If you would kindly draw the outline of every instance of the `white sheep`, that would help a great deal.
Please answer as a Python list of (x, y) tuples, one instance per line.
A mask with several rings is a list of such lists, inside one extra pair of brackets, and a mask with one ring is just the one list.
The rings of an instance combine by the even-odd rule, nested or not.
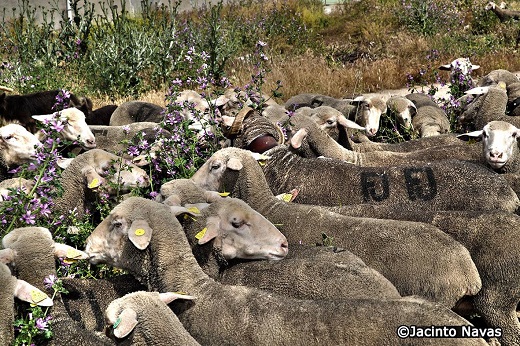
[(386, 101), (387, 105), (388, 111), (397, 121), (403, 128), (412, 128), (412, 121), (413, 117), (417, 114), (417, 108), (414, 103), (410, 100), (403, 96), (392, 96)]
[[(437, 301), (443, 301), (449, 307), (460, 298), (459, 294), (477, 293), (480, 280), (465, 249), (458, 244), (446, 250), (445, 235), (437, 229), (416, 224), (412, 225), (366, 218), (362, 219), (354, 219), (332, 212), (320, 206), (294, 203), (287, 203), (275, 198), (271, 191), (261, 168), (249, 151), (235, 148), (225, 148), (216, 152), (195, 174), (192, 178), (195, 183), (206, 189), (230, 192), (233, 197), (240, 198), (275, 224), (279, 224), (291, 245), (296, 243), (313, 244), (322, 241), (322, 233), (329, 235), (335, 239), (337, 246), (345, 248), (360, 257), (366, 264), (379, 271), (394, 284), (402, 295), (416, 294)], [(437, 244), (429, 255), (425, 252), (428, 246), (419, 245), (425, 238), (428, 231), (428, 242)], [(452, 267), (453, 263), (446, 263), (441, 266), (439, 261), (445, 262), (449, 258), (456, 258), (460, 265)], [(424, 286), (418, 287), (417, 283), (426, 281), (430, 281), (428, 292), (424, 292)], [(430, 268), (435, 267), (438, 272), (422, 272), (425, 267)], [(419, 266), (415, 263), (435, 261), (435, 266), (426, 264)], [(439, 256), (439, 248), (447, 252), (446, 256)], [(376, 174), (373, 188), (375, 188), (380, 174)], [(387, 236), (392, 237), (393, 241), (383, 240)], [(395, 260), (396, 256), (404, 256), (402, 260)], [(404, 261), (410, 261), (416, 264), (406, 265)], [(316, 181), (324, 182), (323, 175)], [(420, 254), (412, 249), (421, 248)], [(374, 246), (367, 247), (368, 242)]]
[(14, 298), (40, 306), (52, 306), (53, 302), (46, 293), (32, 285), (11, 275), (11, 270), (4, 264), (5, 260), (0, 249), (0, 311), (2, 312), (0, 315), (0, 344), (5, 345), (12, 345), (14, 338), (14, 307), (15, 303)]
[(450, 123), (448, 118), (446, 112), (437, 106), (425, 106), (417, 108), (417, 114), (412, 118), (412, 127), (419, 137), (429, 137), (442, 135), (450, 132)]
[(13, 168), (22, 164), (36, 159), (37, 152), (37, 148), (41, 146), (41, 143), (36, 136), (27, 130), (23, 126), (16, 124), (8, 124), (0, 128), (0, 181), (4, 180), (8, 178), (8, 171)]
[[(8, 251), (11, 255), (9, 262), (13, 267), (17, 277), (24, 280), (45, 292), (44, 279), (52, 276), (57, 277), (55, 256), (71, 260), (83, 260), (89, 257), (86, 253), (63, 244), (55, 243), (49, 230), (42, 227), (25, 227), (15, 229), (2, 238), (3, 251)], [(48, 343), (52, 345), (77, 344), (91, 346), (108, 345), (109, 339), (104, 336), (85, 329), (70, 317), (61, 299), (61, 295), (59, 293), (54, 296), (53, 308), (49, 311), (52, 317), (53, 339)]]
[[(194, 302), (174, 310), (185, 328), (200, 344), (302, 345), (349, 344), (362, 346), (400, 343), (395, 334), (396, 328), (401, 325), (468, 325), (467, 321), (446, 309), (417, 298), (404, 298), (393, 300), (355, 300), (341, 301), (297, 300), (246, 287), (221, 285), (205, 275), (195, 260), (182, 228), (168, 206), (149, 200), (132, 196), (119, 204), (96, 228), (88, 238), (86, 249), (92, 263), (107, 263), (127, 270), (148, 285), (149, 289), (165, 292), (187, 292), (197, 298)], [(435, 344), (458, 345), (487, 345), (483, 339), (451, 339), (445, 343), (440, 339), (436, 339)], [(408, 344), (416, 344), (411, 338)]]
[(167, 304), (177, 299), (183, 299), (192, 300), (194, 297), (173, 292), (167, 292), (163, 293), (138, 291), (128, 294), (111, 302), (106, 309), (105, 316), (109, 329), (116, 339), (116, 345), (130, 343), (136, 346), (158, 345), (185, 346), (195, 346), (200, 345), (184, 328), (179, 320)]
[(482, 130), (475, 131), (458, 136), (461, 138), (467, 137), (482, 140), (482, 157), (485, 163), (495, 171), (503, 173), (520, 173), (520, 156), (517, 141), (520, 134), (520, 130), (516, 126), (504, 121), (491, 121), (484, 126)]
[(63, 195), (55, 200), (54, 209), (64, 214), (66, 214), (75, 209), (79, 217), (85, 214), (85, 209), (94, 210), (91, 205), (96, 201), (96, 196), (99, 191), (99, 187), (103, 185), (102, 190), (111, 195), (128, 192), (133, 188), (148, 186), (150, 182), (148, 176), (144, 170), (114, 154), (105, 151), (101, 149), (93, 149), (79, 155), (75, 158), (71, 160), (68, 166), (62, 173), (60, 178), (60, 182), (64, 190)]
[[(80, 110), (74, 107), (71, 107), (55, 113), (43, 115), (34, 115), (31, 117), (41, 122), (49, 122), (55, 120), (61, 121), (63, 124), (63, 128), (60, 132), (60, 135), (63, 139), (73, 141), (78, 141), (82, 147), (88, 150), (96, 147), (96, 140), (85, 120), (85, 114)], [(42, 141), (46, 136), (42, 131), (38, 131), (36, 135)]]
[(450, 75), (451, 79), (452, 79), (461, 74), (468, 77), (471, 73), (473, 71), (480, 68), (480, 65), (476, 65), (472, 63), (469, 58), (458, 58), (454, 60), (449, 64), (442, 65), (438, 68), (441, 70), (445, 70), (450, 71)]

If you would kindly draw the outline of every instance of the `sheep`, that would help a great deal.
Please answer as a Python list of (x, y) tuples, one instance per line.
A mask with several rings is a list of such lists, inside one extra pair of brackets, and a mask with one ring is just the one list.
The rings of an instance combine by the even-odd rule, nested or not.
[(178, 205), (190, 204), (203, 202), (207, 202), (209, 203), (217, 201), (224, 197), (214, 191), (208, 191), (201, 188), (189, 179), (175, 179), (161, 185), (160, 190), (160, 199), (164, 200), (174, 195), (178, 198)]
[[(221, 236), (230, 242), (237, 243), (242, 242), (240, 234), (225, 229), (226, 219), (221, 212), (217, 213), (215, 209), (224, 207), (229, 208), (231, 198), (227, 198), (216, 205), (212, 204), (196, 214), (195, 217), (185, 217), (180, 219), (195, 257), (206, 274), (224, 284), (243, 285), (260, 288), (295, 298), (306, 299), (395, 298), (401, 297), (395, 287), (379, 273), (367, 266), (356, 256), (345, 250), (339, 250), (335, 253), (330, 248), (306, 247), (291, 244), (290, 259), (286, 258), (282, 261), (243, 261), (251, 256), (239, 256), (235, 259), (231, 258), (221, 251), (217, 239), (202, 243), (197, 239), (201, 229), (206, 228), (207, 221), (216, 216), (220, 218), (220, 228)], [(241, 208), (252, 209), (242, 202)], [(180, 197), (181, 203), (186, 201)], [(293, 249), (297, 249), (295, 254)]]
[[(274, 106), (269, 106), (263, 111), (261, 116), (256, 112), (249, 112), (245, 118), (224, 116), (224, 123), (234, 127), (232, 141), (231, 146), (250, 150), (258, 153), (262, 153), (269, 149), (285, 142), (285, 137), (291, 138), (291, 117), (287, 114), (280, 118), (274, 118), (273, 115), (268, 113), (269, 108)], [(293, 113), (307, 117), (315, 121), (319, 128), (325, 131), (338, 142), (343, 140), (345, 136), (345, 129), (350, 128), (362, 130), (365, 129), (354, 122), (349, 120), (340, 112), (332, 107), (324, 106), (314, 108), (304, 107), (298, 109)]]
[(503, 1), (498, 7), (494, 2), (490, 1), (485, 7), (485, 10), (490, 10), (497, 15), (497, 16), (501, 22), (505, 22), (511, 20), (520, 20), (520, 11), (510, 10), (505, 7), (505, 3)]
[(475, 130), (481, 129), (488, 123), (492, 121), (506, 121), (516, 126), (520, 126), (520, 120), (515, 117), (506, 116), (508, 97), (505, 82), (499, 82), (496, 86), (492, 85), (493, 86), (484, 87), (474, 92), (483, 93), (479, 97), (469, 104), (467, 108), (458, 119), (459, 124), (471, 124)]
[(417, 109), (418, 108), (425, 106), (438, 106), (436, 102), (433, 100), (431, 96), (423, 93), (413, 93), (403, 96), (407, 99), (413, 102)]
[(130, 158), (128, 151), (129, 145), (137, 145), (139, 134), (142, 134), (147, 143), (153, 147), (154, 144), (159, 144), (158, 136), (165, 138), (170, 138), (171, 136), (170, 132), (161, 128), (157, 123), (149, 122), (137, 122), (132, 124), (117, 126), (93, 125), (89, 126), (96, 139), (97, 146), (98, 148), (126, 158)]
[(437, 106), (425, 106), (417, 108), (417, 114), (413, 117), (412, 121), (412, 125), (414, 132), (418, 134), (419, 137), (428, 137), (441, 135), (450, 132), (450, 123), (445, 111)]
[(104, 279), (96, 279), (62, 278), (62, 285), (69, 292), (61, 297), (65, 307), (72, 319), (80, 324), (85, 329), (97, 332), (104, 332), (105, 328), (105, 321), (103, 317), (105, 310), (110, 302), (132, 292), (146, 290), (146, 287), (142, 285), (132, 276), (128, 274), (124, 274)]
[(445, 112), (442, 110), (430, 96), (422, 93), (412, 93), (404, 96), (404, 98), (412, 102), (416, 108), (416, 115), (410, 120), (415, 133), (419, 135), (419, 137), (424, 137), (437, 136), (449, 132), (450, 128), (450, 123)]
[(111, 116), (115, 110), (115, 109), (119, 106), (115, 105), (110, 104), (112, 105), (107, 105), (96, 109), (91, 112), (91, 114), (87, 115), (85, 120), (88, 125), (103, 125), (107, 126), (110, 124), (110, 120)]
[(128, 101), (118, 106), (111, 116), (109, 124), (111, 126), (118, 126), (127, 125), (136, 122), (153, 122), (158, 123), (163, 120), (165, 112), (165, 108), (152, 103), (140, 101)]
[[(303, 299), (334, 299), (357, 298), (395, 298), (400, 297), (395, 287), (382, 275), (365, 265), (358, 257), (347, 251), (341, 250), (335, 253), (326, 248), (312, 248), (297, 246), (296, 256), (291, 249), (290, 261), (286, 258), (282, 261), (249, 261), (245, 262), (234, 260), (218, 250), (214, 240), (203, 244), (198, 243), (197, 235), (206, 225), (206, 220), (216, 214), (214, 206), (206, 210), (198, 211), (194, 218), (188, 217), (181, 218), (181, 222), (195, 256), (205, 273), (214, 279), (226, 284), (244, 284)], [(215, 192), (202, 189), (189, 179), (177, 179), (161, 185), (161, 193), (166, 199), (165, 204), (171, 199), (176, 198), (176, 205), (185, 205), (208, 201), (207, 194), (216, 194), (215, 202), (223, 198)], [(241, 239), (233, 240), (238, 235), (222, 227), (227, 221), (219, 215), (222, 236), (234, 243), (239, 243)], [(228, 208), (229, 201), (225, 200), (222, 204)], [(298, 277), (288, 274), (298, 272)], [(243, 203), (242, 208), (251, 209)]]
[[(14, 306), (15, 302), (13, 298), (17, 298), (23, 301), (31, 303), (40, 306), (53, 306), (53, 301), (48, 296), (47, 294), (23, 280), (20, 280), (11, 275), (10, 269), (4, 264), (0, 258), (0, 311), (3, 311), (0, 315), (0, 344), (5, 345), (12, 345), (14, 338), (13, 328), (14, 318)], [(1, 249), (0, 251), (0, 256), (1, 258)]]
[(279, 144), (284, 142), (285, 138), (280, 127), (274, 124), (266, 117), (258, 115), (258, 112), (248, 107), (246, 107), (238, 113), (236, 117), (223, 116), (223, 132), (228, 139), (227, 146), (232, 146), (243, 147), (261, 153)]
[[(387, 109), (386, 102), (378, 95), (365, 96), (360, 96), (353, 99), (336, 99), (329, 96), (316, 94), (301, 94), (289, 99), (285, 104), (286, 109), (292, 110), (303, 107), (310, 107), (314, 108), (320, 106), (329, 106), (338, 110), (348, 119), (354, 121), (360, 126), (365, 128), (365, 132), (367, 136), (371, 137), (375, 135), (379, 128), (379, 123), (381, 114), (386, 113)], [(297, 108), (293, 105), (298, 104)], [(300, 104), (298, 102), (305, 101)]]
[(36, 136), (27, 130), (23, 126), (16, 124), (9, 124), (4, 126), (0, 127), (0, 182), (10, 177), (8, 171), (13, 168), (36, 159), (37, 152), (37, 148), (42, 145)]
[[(41, 114), (48, 114), (54, 111), (58, 96), (62, 90), (52, 90), (29, 94), (19, 95), (7, 95), (4, 93), (0, 93), (0, 114), (3, 122), (11, 123), (16, 121), (26, 128), (32, 133), (36, 133), (37, 129), (35, 120), (30, 116)], [(87, 115), (92, 111), (92, 102), (87, 97), (79, 97), (71, 93), (68, 96), (68, 103), (63, 106), (75, 107)]]
[(520, 282), (520, 254), (518, 250), (517, 242), (520, 223), (520, 217), (514, 214), (500, 211), (451, 211), (408, 210), (362, 205), (353, 205), (343, 209), (343, 213), (353, 216), (363, 216), (368, 213), (378, 218), (421, 222), (425, 222), (437, 227), (464, 245), (470, 253), (476, 265), (482, 280), (482, 289), (471, 300), (474, 308), (490, 327), (501, 327), (504, 335), (500, 341), (502, 345), (519, 345), (520, 327), (516, 314), (517, 305), (520, 299), (520, 286), (516, 283)]
[[(230, 286), (218, 284), (203, 273), (194, 258), (182, 228), (168, 207), (157, 202), (137, 197), (131, 197), (120, 203), (96, 228), (87, 240), (86, 250), (92, 264), (105, 263), (127, 270), (148, 285), (149, 289), (161, 292), (186, 292), (198, 298), (194, 303), (173, 308), (185, 328), (201, 344), (307, 345), (322, 344), (347, 344), (364, 345), (387, 344), (394, 345), (415, 344), (414, 339), (402, 341), (394, 335), (396, 328), (401, 325), (468, 325), (466, 321), (442, 307), (417, 298), (404, 298), (393, 300), (359, 300), (339, 301), (297, 300), (242, 286)], [(424, 341), (436, 344), (485, 344), (482, 339), (453, 339), (445, 343), (443, 339), (429, 339)]]
[(465, 134), (459, 135), (460, 138), (473, 138), (482, 141), (482, 158), (485, 164), (498, 173), (520, 173), (520, 155), (517, 143), (517, 140), (520, 134), (520, 130), (516, 126), (504, 121), (491, 121), (484, 126), (482, 130), (470, 132)]
[[(76, 108), (68, 108), (59, 112), (50, 114), (40, 115), (33, 115), (32, 117), (38, 121), (45, 122), (49, 122), (57, 119), (63, 123), (63, 129), (59, 132), (61, 137), (66, 140), (73, 141), (78, 141), (81, 146), (85, 149), (88, 150), (96, 147), (96, 140), (85, 120), (85, 114), (80, 110)], [(36, 134), (39, 139), (42, 140), (46, 137), (46, 134), (39, 130)]]
[(168, 306), (167, 304), (176, 299), (193, 299), (193, 297), (172, 292), (161, 293), (155, 292), (146, 292), (140, 291), (138, 292), (130, 293), (111, 302), (105, 312), (105, 316), (108, 326), (116, 339), (116, 344), (126, 344), (130, 343), (137, 346), (144, 346), (152, 344), (158, 345), (161, 344), (177, 346), (193, 346), (200, 345), (184, 328), (179, 320)]
[[(410, 151), (404, 151), (411, 146), (402, 144), (403, 148), (393, 151), (380, 151), (368, 150), (365, 152), (359, 152), (348, 149), (340, 145), (324, 132), (319, 129), (315, 124), (304, 117), (294, 116), (292, 117), (293, 131), (294, 133), (289, 143), (293, 150), (297, 151), (300, 156), (307, 157), (316, 157), (323, 156), (337, 159), (352, 163), (358, 166), (369, 167), (377, 167), (419, 163), (428, 163), (432, 161), (445, 160), (449, 159), (454, 160), (475, 161), (479, 160), (480, 154), (478, 146), (468, 145), (460, 141), (453, 142), (457, 139), (449, 136), (442, 136), (439, 142), (440, 145), (429, 145), (435, 143), (435, 140), (428, 141), (424, 141), (423, 149)], [(362, 148), (370, 148), (371, 145), (366, 145)], [(352, 148), (360, 151), (359, 146)], [(386, 147), (375, 144), (375, 147)]]
[(503, 69), (496, 69), (498, 70), (493, 70), (479, 79), (478, 86), (482, 87), (487, 86), (496, 85), (500, 82), (504, 82), (508, 86), (513, 83), (518, 83), (519, 81), (518, 77), (513, 73), (507, 70)]
[[(480, 68), (480, 65), (476, 65), (470, 62), (470, 58), (458, 58), (454, 60), (449, 64), (442, 65), (438, 68), (441, 70), (445, 70), (450, 71), (450, 80), (454, 81), (459, 79), (459, 76), (462, 75), (466, 78), (470, 78), (469, 76), (471, 73), (473, 71)], [(469, 79), (471, 85), (473, 85), (473, 80)]]
[[(462, 295), (476, 293), (479, 288), (479, 279), (467, 252), (463, 247), (447, 238), (438, 229), (415, 223), (409, 224), (365, 218), (361, 219), (349, 218), (317, 206), (283, 202), (273, 196), (262, 171), (249, 151), (235, 148), (225, 148), (216, 152), (190, 179), (203, 188), (211, 190), (229, 191), (233, 197), (242, 199), (274, 224), (279, 224), (290, 245), (302, 242), (309, 245), (321, 242), (322, 232), (334, 238), (337, 246), (345, 248), (361, 258), (367, 265), (378, 271), (393, 283), (402, 295), (417, 294), (435, 301), (442, 301), (448, 306), (453, 306)], [(437, 272), (422, 273), (425, 267), (434, 268)], [(454, 267), (452, 263), (446, 263), (448, 258), (460, 264)], [(423, 284), (417, 286), (417, 282), (429, 282), (427, 289)], [(395, 260), (400, 253), (406, 258)], [(422, 244), (427, 238), (430, 245)], [(417, 248), (421, 248), (421, 254), (417, 253)], [(425, 261), (437, 264), (425, 264)], [(425, 265), (417, 266), (418, 262)], [(429, 255), (428, 248), (432, 251)]]
[[(55, 256), (77, 259), (84, 259), (88, 258), (86, 253), (64, 245), (55, 243), (49, 230), (42, 227), (24, 227), (15, 229), (2, 238), (3, 249), (10, 249), (15, 255), (12, 259), (17, 277), (24, 280), (45, 292), (44, 278), (57, 275), (55, 267)], [(72, 344), (91, 345), (110, 345), (109, 339), (103, 335), (94, 333), (83, 328), (69, 316), (61, 299), (61, 295), (57, 293), (54, 299), (53, 307), (50, 311), (52, 321), (53, 338), (49, 344), (54, 345)]]
[[(55, 199), (54, 210), (66, 215), (73, 210), (77, 213), (78, 217), (83, 217), (86, 208), (92, 211), (92, 204), (96, 199), (95, 193), (97, 192), (99, 186), (103, 184), (103, 191), (111, 195), (127, 192), (132, 188), (139, 187), (145, 187), (149, 185), (149, 180), (148, 176), (144, 170), (128, 162), (123, 162), (123, 159), (116, 155), (107, 152), (101, 149), (93, 149), (79, 155), (71, 161), (69, 165), (62, 173), (60, 179), (60, 183), (64, 190), (63, 195)], [(118, 184), (118, 188), (115, 188), (109, 184)]]
[(394, 117), (400, 125), (404, 128), (412, 128), (412, 120), (417, 112), (417, 108), (413, 102), (403, 96), (392, 96), (386, 101), (387, 105), (388, 113)]

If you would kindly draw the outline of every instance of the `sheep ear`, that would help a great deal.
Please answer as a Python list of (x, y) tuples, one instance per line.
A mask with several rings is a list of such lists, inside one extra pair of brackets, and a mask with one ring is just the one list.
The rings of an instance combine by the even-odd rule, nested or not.
[(40, 306), (52, 306), (53, 302), (51, 298), (49, 298), (47, 294), (42, 291), (34, 286), (23, 280), (18, 279), (16, 285), (15, 289), (14, 296), (23, 301), (31, 303)]
[(87, 187), (90, 189), (94, 189), (98, 187), (103, 184), (105, 180), (96, 172), (94, 168), (90, 167), (89, 167), (82, 170), (83, 175), (84, 175), (87, 182)]
[(439, 69), (442, 70), (451, 70), (451, 64), (447, 64), (439, 66)]
[(71, 163), (74, 159), (72, 158), (67, 158), (63, 159), (58, 159), (57, 162), (58, 167), (63, 168), (61, 169), (66, 169)]
[(114, 330), (114, 336), (117, 338), (123, 338), (130, 334), (134, 329), (138, 323), (137, 318), (137, 314), (134, 309), (129, 308), (125, 308), (120, 313), (116, 322), (113, 326)]
[(206, 201), (206, 202), (211, 203), (215, 202), (225, 197), (221, 195), (218, 192), (214, 191), (205, 191), (204, 194)]
[(180, 197), (178, 195), (174, 194), (164, 200), (162, 203), (167, 205), (170, 206), (180, 206), (182, 205), (182, 201)]
[(457, 135), (457, 138), (462, 140), (464, 141), (475, 140), (480, 141), (480, 140), (482, 136), (483, 130), (477, 130), (479, 131), (475, 131), (463, 134)]
[(32, 119), (33, 118), (38, 121), (42, 122), (49, 121), (54, 119), (56, 115), (56, 113), (51, 113), (53, 114), (37, 115), (32, 115)]
[(71, 246), (64, 244), (59, 243), (55, 243), (54, 246), (54, 253), (55, 257), (60, 258), (64, 258), (69, 260), (73, 260), (88, 259), (89, 257), (86, 253), (80, 250), (78, 250)]
[(227, 116), (224, 115), (220, 118), (222, 118), (222, 123), (224, 126), (231, 127), (233, 124), (235, 120), (235, 117)]
[(15, 260), (16, 255), (16, 251), (12, 249), (8, 248), (0, 250), (0, 263), (8, 264), (9, 263), (13, 263)]
[(162, 293), (159, 293), (159, 297), (161, 301), (167, 304), (168, 304), (177, 299), (192, 300), (196, 299), (195, 298), (194, 296), (186, 295), (181, 293), (173, 292), (166, 292)]
[(243, 167), (242, 162), (237, 158), (232, 157), (228, 160), (227, 164), (227, 168), (237, 171), (242, 169)]
[(213, 100), (210, 100), (210, 104), (211, 102), (214, 106), (219, 107), (225, 104), (229, 101), (229, 98), (223, 95), (222, 95), (217, 98)]
[(338, 118), (338, 123), (344, 127), (347, 128), (349, 128), (361, 130), (365, 130), (366, 128), (356, 123), (355, 122), (345, 118), (344, 116)]
[(195, 235), (195, 238), (198, 239), (198, 245), (202, 245), (217, 237), (219, 234), (220, 229), (219, 228), (220, 219), (218, 217), (212, 216), (214, 217), (208, 217), (205, 228)]
[(480, 65), (473, 65), (472, 63), (471, 68), (471, 70), (475, 70), (480, 68)]
[(487, 93), (489, 90), (489, 86), (484, 86), (486, 87), (477, 87), (470, 89), (466, 91), (465, 90), (465, 94), (474, 95), (481, 95)]
[(290, 145), (294, 148), (297, 149), (301, 147), (302, 143), (306, 136), (307, 136), (308, 132), (305, 128), (303, 128), (299, 130), (291, 137), (290, 141)]
[(128, 235), (129, 239), (137, 249), (143, 250), (147, 248), (151, 240), (152, 234), (152, 230), (145, 219), (138, 219), (133, 221), (130, 227)]

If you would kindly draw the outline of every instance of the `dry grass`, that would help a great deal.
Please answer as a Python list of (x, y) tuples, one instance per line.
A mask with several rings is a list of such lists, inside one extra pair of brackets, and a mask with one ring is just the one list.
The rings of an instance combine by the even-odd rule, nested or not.
[[(489, 45), (489, 40), (499, 40), (506, 42), (485, 53), (471, 52), (472, 47), (459, 44), (461, 38), (447, 32), (430, 37), (417, 35), (404, 30), (397, 22), (394, 13), (389, 9), (400, 5), (400, 1), (388, 0), (369, 0), (358, 2), (350, 2), (342, 9), (326, 19), (324, 26), (323, 19), (315, 9), (305, 12), (304, 18), (308, 25), (319, 31), (321, 49), (309, 51), (303, 54), (294, 54), (280, 45), (273, 43), (270, 58), (270, 71), (265, 81), (264, 93), (275, 88), (277, 79), (281, 81), (283, 97), (277, 101), (282, 102), (294, 95), (302, 93), (320, 93), (337, 97), (406, 87), (407, 75), (417, 76), (420, 69), (430, 72), (460, 56), (469, 56), (473, 62), (480, 65), (482, 69), (474, 71), (474, 76), (480, 76), (492, 70), (501, 68), (520, 72), (520, 60), (510, 41), (516, 31), (515, 27), (506, 29), (499, 23), (497, 27), (504, 29), (474, 38), (474, 48)], [(252, 0), (250, 6), (232, 6), (223, 8), (222, 15), (249, 18), (262, 13), (280, 9), (280, 5), (301, 10), (296, 0), (260, 3)], [(239, 60), (233, 60), (228, 64), (226, 71), (233, 85), (241, 87), (250, 82), (253, 66)], [(165, 106), (166, 89), (144, 94), (140, 99)], [(107, 99), (94, 99), (95, 107), (113, 103), (119, 104), (129, 99), (111, 100)], [(434, 49), (439, 51), (435, 58), (426, 58)], [(447, 72), (440, 72), (441, 77), (447, 79)], [(474, 6), (484, 6), (475, 2)]]

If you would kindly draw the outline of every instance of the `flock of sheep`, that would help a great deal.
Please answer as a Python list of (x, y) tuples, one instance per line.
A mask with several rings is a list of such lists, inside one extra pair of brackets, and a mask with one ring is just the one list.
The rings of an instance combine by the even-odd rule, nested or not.
[[(507, 70), (489, 71), (461, 100), (460, 125), (471, 130), (462, 134), (452, 134), (446, 114), (434, 99), (424, 94), (392, 95), (366, 95), (350, 99), (337, 99), (321, 94), (296, 94), (283, 105), (268, 102), (263, 109), (253, 110), (230, 91), (210, 102), (194, 91), (182, 91), (176, 102), (185, 107), (182, 115), (193, 131), (208, 131), (215, 125), (208, 119), (193, 116), (193, 109), (203, 114), (209, 107), (217, 107), (222, 115), (218, 122), (229, 140), (189, 179), (175, 179), (163, 184), (155, 200), (127, 196), (94, 228), (82, 251), (56, 242), (48, 229), (41, 227), (18, 227), (3, 237), (0, 258), (0, 344), (12, 344), (16, 298), (41, 306), (51, 306), (53, 337), (49, 344), (114, 345), (485, 345), (520, 345), (520, 325), (516, 311), (520, 298), (520, 219), (518, 215), (520, 159), (518, 151), (520, 79)], [(120, 185), (119, 194), (151, 184), (144, 168), (156, 150), (168, 150), (160, 140), (153, 143), (151, 156), (121, 157), (129, 145), (121, 139), (143, 133), (150, 142), (154, 142), (158, 125), (164, 118), (164, 108), (137, 100), (92, 111), (90, 100), (72, 96), (69, 108), (55, 114), (51, 111), (57, 92), (41, 94), (0, 96), (0, 113), (7, 124), (0, 128), (0, 195), (4, 198), (15, 188), (31, 189), (33, 182), (10, 176), (9, 169), (35, 159), (46, 133), (37, 130), (34, 121), (63, 120), (62, 138), (79, 142), (81, 152), (73, 159), (62, 160), (60, 182), (65, 192), (55, 200), (54, 210), (65, 215), (74, 208), (80, 217), (93, 208), (99, 186)], [(70, 292), (50, 299), (43, 279), (56, 274), (56, 257), (124, 268), (127, 274), (108, 279), (64, 279), (63, 284)], [(402, 127), (411, 128), (421, 138), (397, 144), (371, 142), (378, 130), (381, 114), (391, 113)], [(443, 66), (455, 73), (467, 73), (478, 67), (464, 58)], [(126, 169), (121, 169), (121, 160), (126, 160)]]

